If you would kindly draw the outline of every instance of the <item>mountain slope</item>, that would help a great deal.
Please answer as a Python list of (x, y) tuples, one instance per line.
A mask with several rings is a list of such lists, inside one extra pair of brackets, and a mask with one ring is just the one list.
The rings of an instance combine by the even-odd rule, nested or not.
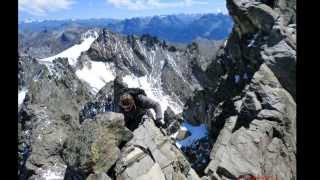
[[(117, 96), (120, 91), (118, 82), (114, 77), (119, 77), (128, 87), (139, 87), (144, 89), (149, 97), (160, 102), (163, 112), (169, 108), (178, 115), (182, 110), (183, 104), (196, 88), (201, 89), (201, 83), (194, 74), (193, 68), (202, 61), (210, 61), (210, 57), (202, 57), (196, 44), (180, 49), (170, 46), (154, 37), (148, 35), (140, 36), (124, 36), (105, 29), (92, 29), (83, 34), (81, 42), (51, 57), (35, 59), (29, 56), (20, 55), (19, 86), (20, 103), (19, 108), (19, 160), (20, 170), (19, 174), (21, 178), (47, 178), (51, 176), (59, 179), (79, 177), (86, 178), (92, 172), (73, 165), (82, 162), (87, 162), (86, 155), (93, 159), (89, 153), (77, 158), (78, 153), (73, 153), (76, 149), (87, 150), (96, 146), (89, 142), (77, 147), (79, 139), (99, 136), (100, 132), (92, 119), (98, 119), (102, 115), (101, 124), (110, 118), (116, 123), (119, 131), (125, 129), (121, 117), (114, 119), (107, 111), (117, 111)], [(159, 153), (153, 154), (155, 161), (150, 161), (149, 155), (143, 153), (146, 159), (135, 165), (145, 167), (143, 176), (153, 176), (147, 173), (149, 167), (154, 167), (153, 171), (162, 174), (167, 178), (182, 177), (188, 177), (192, 179), (200, 179), (178, 148), (174, 144), (169, 136), (160, 131), (152, 122), (146, 123), (149, 128), (154, 129), (148, 136), (159, 138), (162, 142), (150, 140), (139, 143), (143, 148), (150, 148), (157, 144)], [(100, 157), (121, 157), (114, 154), (120, 153), (124, 156), (128, 153), (119, 141), (111, 144), (113, 148)], [(108, 165), (102, 167), (113, 177), (113, 173), (121, 172)], [(113, 129), (106, 124), (105, 131), (109, 133), (102, 136), (113, 136)], [(135, 133), (133, 139), (134, 143), (141, 138), (141, 129)], [(124, 141), (129, 141), (127, 145), (130, 146), (129, 138), (120, 134), (116, 136)], [(134, 177), (139, 176), (128, 169), (125, 173), (129, 176)], [(178, 172), (175, 166), (172, 162), (178, 163), (181, 168)], [(90, 127), (97, 130), (87, 132), (85, 127)], [(133, 158), (131, 154), (126, 158)], [(90, 133), (98, 133), (91, 136)], [(63, 152), (63, 156), (57, 152)], [(158, 166), (165, 169), (160, 170)], [(139, 149), (135, 150), (141, 153)], [(101, 163), (105, 163), (102, 159)]]

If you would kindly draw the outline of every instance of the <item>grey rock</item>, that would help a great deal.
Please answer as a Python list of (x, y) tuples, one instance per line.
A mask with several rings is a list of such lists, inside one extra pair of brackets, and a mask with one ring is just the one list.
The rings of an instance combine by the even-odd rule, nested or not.
[(295, 24), (296, 24), (296, 0), (287, 1), (285, 0), (279, 0), (278, 2), (277, 0), (274, 7), (277, 12), (282, 15), (282, 22), (284, 25)]
[(18, 87), (20, 91), (23, 88), (28, 88), (28, 87), (31, 82), (31, 81), (36, 80), (42, 76), (42, 73), (44, 73), (45, 66), (38, 63), (36, 59), (30, 56), (25, 56), (19, 55), (18, 64)]
[[(147, 119), (144, 123), (133, 132), (134, 136), (125, 146), (122, 150), (122, 154), (120, 160), (116, 164), (116, 171), (119, 177), (119, 178), (130, 179), (143, 178), (141, 179), (149, 178), (172, 179), (178, 176), (184, 179), (188, 178), (191, 179), (200, 179), (194, 172), (190, 165), (184, 157), (182, 153), (178, 148), (174, 146), (172, 141), (166, 136), (156, 127), (151, 119)], [(151, 175), (153, 174), (149, 172), (153, 172), (159, 176)]]
[[(262, 64), (258, 72), (254, 75), (245, 97), (251, 94), (251, 100), (254, 92), (260, 97), (257, 103), (261, 104), (258, 109), (264, 109), (253, 116), (246, 113), (248, 109), (252, 108), (256, 110), (256, 106), (246, 106), (246, 98), (243, 99), (243, 104), (239, 115), (228, 117), (218, 137), (211, 152), (211, 161), (206, 170), (207, 174), (210, 171), (229, 178), (232, 177), (239, 177), (246, 174), (252, 175), (256, 177), (266, 174), (275, 174), (280, 178), (295, 178), (295, 148), (296, 144), (295, 135), (295, 118), (296, 107), (295, 102), (287, 91), (283, 89), (273, 73), (265, 64)], [(254, 118), (259, 116), (259, 120)]]
[(115, 113), (111, 112), (106, 112), (97, 116), (95, 120), (88, 119), (83, 122), (79, 131), (74, 132), (74, 134), (67, 139), (64, 145), (63, 153), (63, 158), (67, 165), (80, 174), (86, 176), (93, 172), (98, 174), (107, 172), (110, 168), (116, 161), (120, 155), (120, 151), (118, 147), (120, 143), (124, 143), (132, 138), (132, 134), (124, 125), (124, 118), (122, 114)]
[(19, 138), (20, 149), (19, 151), (23, 158), (19, 160), (22, 164), (21, 174), (19, 174), (21, 177), (26, 176), (26, 173), (34, 176), (41, 177), (46, 175), (47, 171), (52, 171), (52, 173), (60, 174), (60, 176), (63, 176), (66, 166), (65, 164), (59, 155), (59, 153), (62, 149), (63, 144), (65, 140), (70, 134), (74, 130), (77, 128), (76, 124), (68, 123), (56, 118), (45, 106), (35, 105), (29, 105), (23, 107), (20, 112), (21, 135)]
[(97, 114), (106, 112), (111, 111), (115, 111), (116, 103), (115, 105), (114, 94), (114, 82), (112, 81), (107, 83), (106, 84), (106, 85), (98, 92), (93, 100), (90, 101), (85, 104), (82, 108), (79, 114), (79, 119), (81, 124), (85, 119), (94, 119)]
[(291, 93), (294, 98), (295, 98), (296, 94), (296, 50), (289, 46), (287, 42), (283, 40), (271, 47), (267, 47), (262, 53), (262, 57), (265, 61), (266, 63), (271, 69), (275, 74), (278, 79), (281, 83), (284, 88)]
[(47, 64), (42, 75), (39, 79), (31, 81), (28, 89), (29, 103), (34, 104), (41, 104), (45, 105), (48, 109), (48, 111), (55, 112), (57, 118), (65, 114), (70, 114), (72, 118), (78, 120), (79, 118), (79, 111), (86, 102), (92, 98), (89, 88), (75, 75), (74, 71), (70, 65), (68, 65), (67, 59), (58, 59), (54, 60), (52, 64)]
[[(159, 41), (157, 38), (149, 35), (144, 35), (140, 37), (136, 36), (123, 36), (106, 29), (103, 29), (98, 38), (92, 45), (88, 51), (84, 53), (80, 59), (86, 57), (94, 61), (100, 61), (113, 63), (116, 70), (116, 76), (134, 75), (139, 77), (148, 75), (147, 76), (154, 81), (162, 81), (162, 83), (153, 85), (158, 89), (161, 89), (175, 101), (180, 103), (180, 105), (189, 97), (196, 88), (202, 88), (202, 83), (193, 71), (191, 64), (196, 61), (199, 62), (209, 60), (209, 58), (203, 59), (202, 52), (197, 51), (191, 52), (187, 49), (180, 49), (174, 52), (169, 51), (168, 47), (164, 46), (164, 42)], [(196, 74), (204, 73), (202, 71)]]
[(170, 135), (176, 132), (180, 127), (182, 121), (182, 117), (179, 117), (181, 116), (175, 114), (171, 109), (169, 106), (164, 112), (165, 129), (166, 129), (167, 134)]
[[(205, 171), (206, 177), (214, 179), (235, 179), (240, 177), (253, 175), (257, 177), (268, 174), (278, 174), (277, 178), (296, 179), (296, 136), (295, 132), (296, 128), (295, 78), (296, 68), (295, 12), (294, 1), (263, 1), (227, 0), (227, 7), (235, 22), (233, 30), (223, 48), (216, 57), (221, 65), (221, 72), (217, 71), (212, 78), (215, 83), (191, 97), (185, 110), (187, 117), (195, 117), (198, 110), (201, 119), (200, 123), (206, 123), (209, 128), (211, 141), (214, 145), (210, 156), (211, 160)], [(215, 72), (213, 65), (209, 65), (207, 71)], [(203, 113), (209, 109), (208, 114)]]
[(180, 129), (175, 133), (177, 133), (176, 138), (176, 140), (180, 141), (181, 140), (185, 139), (192, 134), (186, 129)]
[(105, 173), (102, 173), (98, 174), (91, 174), (85, 179), (88, 180), (111, 180), (111, 178), (107, 175)]

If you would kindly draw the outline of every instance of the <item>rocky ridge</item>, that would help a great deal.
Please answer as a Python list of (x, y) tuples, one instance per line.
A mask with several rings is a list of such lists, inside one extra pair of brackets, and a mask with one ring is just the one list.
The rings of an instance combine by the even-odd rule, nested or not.
[(233, 29), (223, 48), (218, 52), (216, 60), (207, 68), (207, 74), (211, 79), (212, 84), (201, 91), (196, 92), (194, 96), (187, 102), (187, 109), (184, 114), (196, 125), (200, 119), (209, 126), (213, 147), (210, 157), (211, 161), (205, 170), (207, 177), (215, 179), (236, 179), (242, 177), (277, 177), (281, 179), (296, 179), (296, 105), (295, 101), (296, 91), (296, 84), (295, 75), (296, 71), (295, 8), (295, 1), (261, 1), (227, 0), (227, 6), (235, 23)]
[[(118, 178), (125, 177), (133, 179), (139, 178), (148, 179), (156, 173), (167, 179), (173, 179), (177, 177), (185, 179), (200, 179), (181, 152), (175, 145), (171, 138), (158, 129), (150, 119), (146, 125), (148, 129), (152, 129), (147, 136), (153, 138), (147, 141), (138, 142), (142, 132), (146, 133), (146, 127), (138, 132), (133, 134), (124, 127), (124, 120), (120, 113), (109, 114), (111, 110), (117, 112), (116, 101), (120, 86), (116, 81), (108, 81), (98, 92), (92, 91), (92, 84), (77, 73), (95, 63), (111, 63), (116, 69), (112, 72), (124, 77), (128, 75), (138, 76), (147, 75), (152, 78), (162, 72), (155, 72), (157, 65), (161, 65), (157, 60), (164, 57), (163, 61), (171, 61), (166, 66), (170, 68), (165, 72), (170, 73), (179, 78), (185, 78), (180, 74), (182, 70), (173, 68), (175, 61), (171, 56), (184, 52), (186, 57), (193, 55), (189, 51), (176, 50), (177, 54), (169, 51), (169, 47), (165, 47), (165, 43), (149, 36), (137, 37), (131, 37), (134, 42), (131, 44), (126, 41), (129, 37), (120, 36), (104, 29), (87, 52), (82, 52), (75, 64), (68, 58), (58, 57), (52, 60), (48, 59), (36, 59), (30, 56), (20, 55), (19, 62), (19, 84), (20, 92), (26, 89), (25, 96), (19, 105), (19, 175), (20, 179), (71, 179)], [(117, 162), (126, 163), (122, 157), (129, 153), (127, 148), (137, 145), (140, 149), (138, 155), (147, 158), (141, 163), (127, 165), (128, 170), (118, 167)], [(184, 80), (182, 86), (197, 81), (191, 71), (187, 72), (191, 80)], [(104, 51), (98, 48), (112, 48), (113, 38), (117, 38), (119, 49), (111, 49)], [(122, 55), (124, 53), (132, 52), (134, 48), (133, 59), (127, 58), (132, 56), (115, 57), (114, 54)], [(138, 175), (136, 171), (129, 170), (132, 165), (136, 167), (145, 167)], [(177, 98), (188, 97), (187, 93), (181, 92)], [(150, 148), (154, 151), (151, 155), (143, 150)], [(152, 53), (159, 57), (150, 58)], [(191, 94), (194, 87), (188, 87)], [(149, 66), (149, 71), (140, 67), (144, 67)], [(183, 65), (188, 68), (188, 61)], [(137, 63), (130, 67), (132, 61)], [(126, 159), (135, 158), (130, 155)]]
[[(101, 30), (96, 40), (91, 44), (89, 49), (81, 53), (75, 64), (71, 63), (70, 59), (59, 58), (49, 62), (40, 62), (29, 56), (21, 55), (19, 59), (19, 91), (25, 93), (25, 97), (19, 105), (19, 179), (153, 179), (200, 179), (200, 175), (205, 179), (232, 179), (268, 176), (277, 177), (281, 179), (296, 179), (296, 133), (295, 72), (296, 55), (295, 28), (295, 1), (281, 1), (227, 0), (227, 7), (235, 22), (231, 35), (214, 57), (204, 60), (196, 44), (192, 44), (183, 50), (167, 44), (151, 36), (122, 36), (105, 29)], [(148, 96), (159, 99), (160, 103), (172, 101), (163, 105), (167, 122), (164, 129), (158, 129), (150, 118), (131, 133), (124, 125), (123, 116), (117, 113), (117, 101), (120, 90), (125, 86), (141, 86), (147, 90)], [(184, 119), (194, 124), (205, 123), (208, 127), (209, 136), (205, 139), (194, 142), (193, 146), (180, 150), (169, 136), (180, 130)], [(82, 77), (81, 73), (92, 73), (98, 65), (104, 67), (103, 73), (110, 75), (98, 84)], [(195, 171), (196, 163), (204, 159), (194, 156), (203, 152), (203, 156), (209, 156), (209, 160), (201, 165), (199, 175)], [(176, 105), (185, 105), (181, 114), (177, 113)], [(117, 79), (112, 77), (121, 77), (123, 84)], [(202, 62), (209, 62), (204, 67)], [(94, 92), (92, 87), (98, 87)]]

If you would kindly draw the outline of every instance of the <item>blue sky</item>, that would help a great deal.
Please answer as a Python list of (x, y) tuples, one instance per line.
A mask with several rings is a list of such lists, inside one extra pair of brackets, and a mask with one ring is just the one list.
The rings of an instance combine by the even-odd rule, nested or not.
[(185, 13), (189, 14), (194, 13), (211, 13), (220, 12), (227, 13), (225, 0), (19, 0), (18, 3), (19, 21), (28, 19), (34, 20), (57, 19), (77, 19), (100, 18), (113, 18), (120, 19), (143, 16), (148, 16), (168, 14), (174, 14)]

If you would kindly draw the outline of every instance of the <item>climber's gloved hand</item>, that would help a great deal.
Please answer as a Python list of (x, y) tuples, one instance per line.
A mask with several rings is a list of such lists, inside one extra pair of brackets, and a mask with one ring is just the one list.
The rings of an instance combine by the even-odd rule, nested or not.
[(157, 118), (155, 121), (155, 125), (159, 128), (164, 127), (165, 123), (163, 119), (161, 118)]

